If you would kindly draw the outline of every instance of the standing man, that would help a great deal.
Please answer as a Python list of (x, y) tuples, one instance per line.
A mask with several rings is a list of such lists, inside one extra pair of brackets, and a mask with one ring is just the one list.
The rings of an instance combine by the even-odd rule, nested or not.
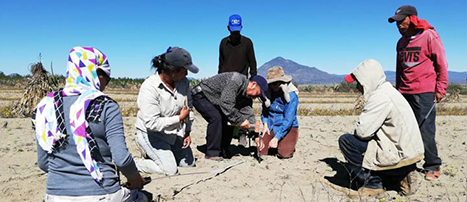
[(420, 128), (425, 150), (425, 162), (423, 166), (426, 172), (425, 177), (426, 180), (437, 180), (441, 174), (440, 170), (441, 160), (438, 155), (435, 139), (436, 128), (435, 123), (436, 110), (434, 109), (424, 121), (425, 117), (436, 102), (440, 102), (445, 95), (448, 82), (447, 63), (444, 47), (438, 34), (428, 22), (417, 17), (417, 11), (415, 7), (409, 5), (405, 5), (398, 8), (393, 16), (388, 19), (389, 23), (396, 22), (400, 33), (402, 36), (397, 43), (396, 80), (396, 87), (403, 95), (410, 105), (416, 117), (418, 124), (422, 124)]
[(248, 101), (261, 96), (265, 100), (265, 93), (268, 87), (266, 79), (258, 75), (249, 80), (241, 74), (234, 72), (226, 72), (214, 76), (203, 81), (192, 89), (193, 104), (196, 109), (208, 123), (206, 140), (207, 144), (206, 159), (219, 161), (225, 158), (230, 158), (230, 153), (228, 149), (232, 139), (233, 127), (228, 126), (228, 122), (238, 126), (244, 129), (250, 129), (250, 124), (254, 123), (255, 119), (253, 111)]
[(237, 72), (242, 74), (248, 77), (248, 71), (251, 77), (257, 76), (257, 65), (252, 41), (248, 38), (240, 34), (242, 27), (242, 20), (240, 15), (234, 14), (229, 17), (229, 23), (227, 28), (230, 32), (230, 35), (222, 39), (220, 44), (219, 51), (219, 68), (218, 73), (229, 72)]
[[(257, 75), (257, 65), (252, 41), (248, 38), (240, 34), (242, 27), (242, 21), (241, 16), (237, 14), (234, 14), (229, 17), (229, 22), (227, 28), (230, 33), (230, 35), (222, 39), (219, 48), (219, 66), (218, 73), (229, 72), (236, 72), (240, 73), (244, 75), (248, 78), (248, 72), (251, 78)], [(246, 138), (245, 131), (241, 130), (240, 132), (239, 143), (241, 145), (246, 146)], [(250, 102), (250, 106), (252, 106), (252, 102)]]

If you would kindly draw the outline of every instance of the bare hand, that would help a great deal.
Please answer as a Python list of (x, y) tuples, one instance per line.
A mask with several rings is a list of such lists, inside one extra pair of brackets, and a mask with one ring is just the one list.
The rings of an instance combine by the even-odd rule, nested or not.
[(257, 148), (260, 150), (258, 151), (262, 151), (265, 147), (265, 145), (262, 139), (261, 140), (260, 142), (259, 138), (255, 138), (255, 141)]
[(435, 100), (439, 103), (442, 99), (443, 97), (444, 99), (444, 95), (438, 92), (436, 92), (435, 95)]
[(278, 146), (278, 141), (279, 141), (275, 136), (269, 143), (269, 148), (277, 148)]
[(189, 147), (191, 143), (191, 138), (189, 135), (185, 137), (183, 141), (183, 144), (182, 149), (185, 149)]
[(179, 119), (181, 121), (185, 119), (189, 114), (190, 110), (188, 107), (184, 106), (183, 107), (180, 112)]
[(146, 181), (144, 179), (138, 172), (138, 176), (133, 179), (128, 179), (127, 184), (127, 188), (132, 189), (142, 189), (143, 187), (144, 182)]
[(250, 129), (251, 125), (250, 127), (250, 122), (246, 119), (242, 124), (241, 123), (239, 127), (245, 129)]

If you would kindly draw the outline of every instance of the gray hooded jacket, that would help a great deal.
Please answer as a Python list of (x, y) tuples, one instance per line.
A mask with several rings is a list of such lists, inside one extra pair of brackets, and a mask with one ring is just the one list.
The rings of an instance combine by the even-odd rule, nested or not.
[(358, 119), (354, 135), (363, 140), (370, 140), (363, 161), (363, 167), (372, 170), (386, 170), (398, 168), (413, 164), (424, 158), (424, 148), (421, 136), (416, 119), (410, 106), (403, 96), (388, 82), (381, 66), (378, 62), (372, 59), (367, 59), (358, 66), (351, 72), (363, 87), (363, 95), (366, 102), (361, 114)]

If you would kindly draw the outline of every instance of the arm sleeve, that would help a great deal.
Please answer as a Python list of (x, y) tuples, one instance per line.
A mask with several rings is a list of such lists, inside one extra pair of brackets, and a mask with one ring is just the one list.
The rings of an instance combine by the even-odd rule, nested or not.
[(250, 46), (247, 53), (249, 66), (250, 66), (250, 76), (252, 77), (257, 75), (257, 63), (255, 57), (254, 47), (252, 42), (250, 40)]
[(112, 103), (107, 103), (103, 112), (105, 115), (104, 120), (106, 137), (108, 142), (113, 160), (115, 164), (123, 174), (126, 178), (133, 179), (138, 175), (138, 171), (134, 161), (128, 149), (125, 141), (124, 132), (123, 122), (121, 113), (119, 108), (116, 103), (110, 102)]
[(230, 122), (232, 122), (236, 124), (240, 124), (245, 120), (241, 113), (240, 113), (239, 109), (235, 108), (236, 103), (237, 99), (237, 95), (240, 90), (242, 86), (240, 82), (236, 82), (232, 78), (227, 84), (223, 90), (220, 97), (220, 106), (221, 110)]
[(262, 112), (261, 117), (260, 117), (263, 124), (266, 123), (268, 123), (269, 115), (269, 107), (266, 107), (263, 103), (262, 106)]
[(356, 124), (355, 134), (354, 135), (363, 140), (368, 140), (372, 138), (372, 137), (380, 128), (389, 114), (391, 107), (391, 103), (386, 95), (378, 94), (373, 94), (369, 99), (362, 112), (358, 119), (358, 121)]
[[(192, 99), (191, 95), (190, 90), (188, 90), (187, 96), (188, 102), (188, 106), (190, 109), (189, 116), (188, 120), (186, 124), (186, 128), (185, 131), (191, 131), (192, 127), (192, 124), (194, 120), (193, 106)], [(190, 89), (189, 85), (189, 81), (186, 79), (187, 81), (186, 89)]]
[(446, 91), (448, 84), (448, 73), (447, 71), (448, 65), (444, 48), (442, 42), (438, 34), (433, 34), (429, 39), (429, 47), (431, 54), (430, 58), (433, 62), (434, 67), (437, 74), (438, 75), (436, 81), (436, 92), (438, 92), (444, 95)]
[(222, 73), (223, 63), (224, 63), (223, 58), (223, 43), (222, 45), (223, 40), (222, 40), (219, 46), (219, 63), (218, 70), (218, 74), (221, 73)]
[(161, 117), (161, 105), (160, 101), (158, 97), (159, 95), (156, 90), (151, 90), (146, 86), (142, 86), (138, 98), (138, 104), (139, 112), (143, 116), (141, 116), (145, 126), (147, 130), (152, 131), (163, 131), (164, 129), (180, 122), (178, 115), (167, 117)]
[(395, 86), (398, 91), (400, 86), (401, 80), (401, 76), (403, 69), (402, 71), (401, 61), (399, 59), (398, 44), (396, 47), (396, 71)]
[(290, 98), (290, 102), (286, 104), (284, 114), (284, 119), (279, 127), (275, 128), (274, 127), (274, 131), (275, 137), (279, 140), (281, 140), (287, 133), (292, 126), (293, 122), (296, 117), (297, 113), (298, 101), (298, 97), (295, 92), (291, 92), (290, 94), (289, 92)]
[[(252, 107), (248, 105), (244, 106), (239, 110), (239, 111), (241, 115), (240, 122), (236, 122), (236, 124), (241, 124), (244, 120), (248, 120), (250, 123), (251, 124), (255, 123), (255, 119)], [(252, 130), (254, 130), (254, 128), (249, 128)]]
[(37, 159), (38, 167), (45, 172), (48, 173), (48, 156), (46, 152), (42, 149), (36, 139), (37, 151)]

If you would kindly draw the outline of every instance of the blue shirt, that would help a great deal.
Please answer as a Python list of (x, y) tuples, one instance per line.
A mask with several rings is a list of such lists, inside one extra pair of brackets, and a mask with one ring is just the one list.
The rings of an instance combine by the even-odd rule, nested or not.
[(269, 108), (263, 106), (263, 111), (261, 117), (262, 123), (267, 123), (270, 131), (274, 131), (274, 134), (277, 139), (280, 140), (287, 134), (292, 127), (298, 127), (297, 115), (298, 99), (298, 95), (294, 92), (289, 93), (290, 98), (290, 102), (288, 104), (284, 97), (282, 92), (278, 93), (272, 93), (272, 102)]

